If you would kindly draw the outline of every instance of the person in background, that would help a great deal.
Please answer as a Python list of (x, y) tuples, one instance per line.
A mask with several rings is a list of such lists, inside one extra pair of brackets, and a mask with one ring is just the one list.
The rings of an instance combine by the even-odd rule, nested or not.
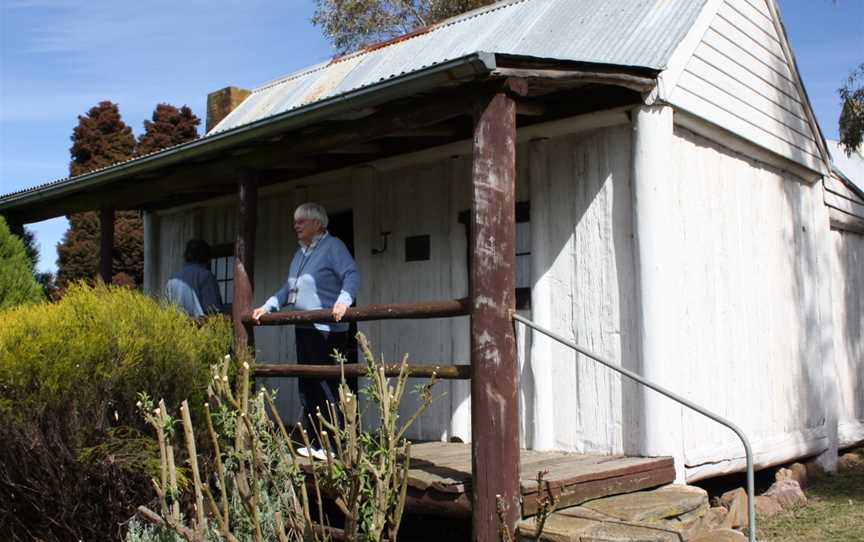
[(187, 243), (184, 255), (185, 264), (181, 270), (170, 278), (166, 284), (164, 291), (165, 297), (186, 313), (193, 317), (201, 317), (207, 315), (223, 313), (223, 305), (216, 278), (209, 269), (211, 257), (210, 246), (205, 241), (198, 239), (191, 239)]
[[(282, 309), (297, 311), (331, 309), (334, 322), (295, 326), (297, 362), (301, 364), (316, 364), (335, 363), (331, 356), (334, 350), (346, 353), (349, 342), (347, 323), (340, 323), (348, 307), (352, 304), (360, 286), (360, 276), (355, 263), (344, 243), (327, 232), (328, 218), (326, 210), (317, 203), (304, 203), (294, 211), (294, 227), (299, 245), (291, 263), (285, 284), (260, 307), (253, 311), (252, 317), (258, 323), (264, 314)], [(336, 405), (338, 401), (338, 379), (300, 378), (298, 384), (305, 422), (319, 410), (326, 415), (328, 402)], [(325, 455), (318, 443), (313, 441), (313, 450), (299, 449), (299, 453), (324, 459)], [(314, 439), (314, 431), (308, 431), (310, 439)]]

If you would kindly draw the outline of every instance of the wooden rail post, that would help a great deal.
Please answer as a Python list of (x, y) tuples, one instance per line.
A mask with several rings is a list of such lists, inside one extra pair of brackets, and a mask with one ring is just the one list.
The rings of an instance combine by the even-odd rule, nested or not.
[[(475, 101), (473, 152), (471, 287), (471, 365), (472, 369), (471, 392), (473, 498), (472, 518), (473, 537), (476, 542), (500, 541), (500, 527), (512, 533), (516, 523), (521, 517), (519, 471), (517, 366), (514, 327), (511, 316), (515, 308), (514, 272), (515, 248), (515, 193), (516, 95), (523, 95), (528, 91), (524, 81), (509, 79)], [(497, 507), (499, 498), (504, 510), (500, 520)]]
[(113, 276), (112, 262), (113, 258), (114, 230), (115, 213), (113, 208), (104, 205), (100, 210), (100, 247), (99, 270), (100, 276), (105, 284), (110, 284)]
[(235, 243), (234, 296), (232, 309), (235, 341), (238, 348), (246, 344), (254, 353), (254, 330), (251, 324), (243, 322), (243, 316), (250, 314), (253, 308), (254, 267), (257, 214), (257, 174), (250, 170), (242, 170), (240, 174), (238, 185), (238, 206), (237, 235)]

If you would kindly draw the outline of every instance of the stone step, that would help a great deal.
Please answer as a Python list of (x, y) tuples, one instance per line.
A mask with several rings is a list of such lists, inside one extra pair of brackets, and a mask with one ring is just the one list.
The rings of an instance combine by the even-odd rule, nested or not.
[(682, 485), (668, 485), (651, 491), (643, 491), (592, 500), (578, 506), (557, 510), (548, 516), (538, 538), (536, 518), (523, 519), (518, 526), (519, 541), (574, 542), (701, 542), (746, 540), (740, 532), (718, 529), (725, 514), (717, 514), (709, 505), (707, 493), (700, 488)]

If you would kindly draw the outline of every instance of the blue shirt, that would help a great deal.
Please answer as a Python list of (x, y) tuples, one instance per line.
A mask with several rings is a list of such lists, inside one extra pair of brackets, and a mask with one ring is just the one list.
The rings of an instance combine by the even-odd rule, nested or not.
[(166, 285), (164, 293), (167, 298), (191, 316), (195, 317), (222, 312), (223, 306), (217, 282), (213, 274), (203, 265), (195, 263), (186, 263), (179, 273), (173, 275)]
[[(269, 313), (285, 307), (290, 289), (297, 288), (297, 302), (286, 309), (294, 311), (328, 309), (337, 303), (350, 306), (359, 290), (360, 276), (355, 263), (343, 242), (325, 232), (308, 247), (302, 247), (296, 252), (290, 265), (288, 277), (285, 284), (263, 304)], [(314, 323), (315, 328), (324, 331), (344, 332), (348, 330), (348, 323)]]

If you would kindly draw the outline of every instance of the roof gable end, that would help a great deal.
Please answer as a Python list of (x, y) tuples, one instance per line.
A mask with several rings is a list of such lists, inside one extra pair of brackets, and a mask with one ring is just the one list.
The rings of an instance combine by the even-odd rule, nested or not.
[(669, 67), (661, 76), (660, 99), (739, 136), (774, 153), (822, 174), (827, 174), (829, 161), (823, 137), (814, 116), (774, 0), (712, 0), (672, 58)]

